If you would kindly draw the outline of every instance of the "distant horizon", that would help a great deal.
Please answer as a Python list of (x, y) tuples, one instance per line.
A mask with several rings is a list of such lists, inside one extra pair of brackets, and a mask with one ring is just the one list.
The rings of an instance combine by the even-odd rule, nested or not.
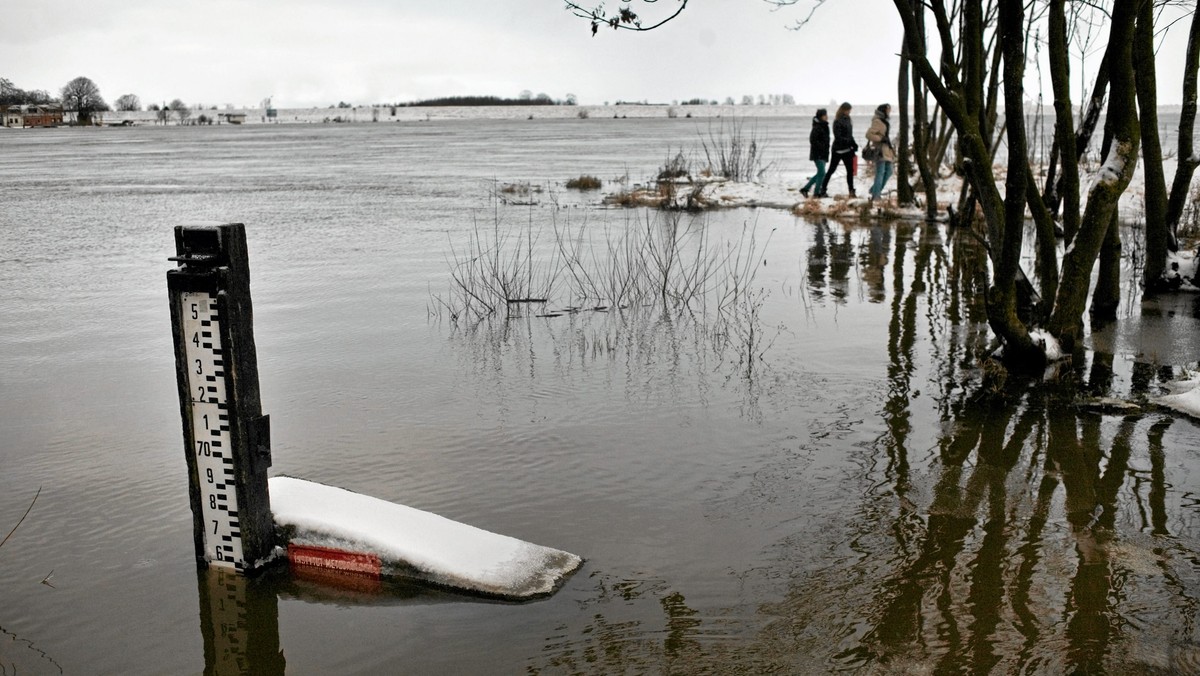
[[(465, 91), (512, 98), (525, 90), (590, 106), (615, 101), (740, 100), (787, 93), (798, 101), (895, 101), (902, 25), (889, 3), (848, 0), (820, 5), (802, 30), (788, 30), (813, 7), (802, 2), (793, 9), (735, 8), (731, 2), (695, 4), (665, 27), (643, 34), (605, 30), (593, 37), (588, 24), (549, 0), (515, 0), (505, 3), (465, 0), (451, 4), (354, 0), (295, 3), (272, 0), (247, 5), (220, 0), (203, 3), (153, 3), (143, 0), (104, 5), (67, 0), (53, 5), (27, 3), (0, 22), (0, 39), (10, 52), (36, 56), (8, 61), (2, 74), (20, 88), (57, 92), (77, 75), (92, 78), (109, 104), (123, 94), (136, 94), (144, 103), (169, 101), (246, 108), (270, 97), (278, 108), (297, 109), (349, 103), (419, 101)], [(1160, 40), (1156, 61), (1159, 99), (1165, 104), (1179, 104), (1188, 21), (1177, 22)], [(1072, 63), (1072, 97), (1080, 101), (1101, 59), (1091, 52)], [(1051, 94), (1044, 49), (1040, 69), (1034, 59), (1026, 70), (1026, 92)], [(1164, 26), (1183, 10), (1173, 6), (1164, 9)]]

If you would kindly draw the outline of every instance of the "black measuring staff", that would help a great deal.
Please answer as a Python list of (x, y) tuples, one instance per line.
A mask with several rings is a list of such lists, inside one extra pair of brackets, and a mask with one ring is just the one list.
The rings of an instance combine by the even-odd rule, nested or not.
[(269, 419), (261, 411), (245, 231), (244, 224), (183, 225), (175, 228), (176, 256), (169, 258), (179, 266), (167, 272), (178, 385), (198, 564), (231, 568), (243, 573), (255, 571), (270, 562), (275, 545), (267, 482), (267, 469), (271, 465)]

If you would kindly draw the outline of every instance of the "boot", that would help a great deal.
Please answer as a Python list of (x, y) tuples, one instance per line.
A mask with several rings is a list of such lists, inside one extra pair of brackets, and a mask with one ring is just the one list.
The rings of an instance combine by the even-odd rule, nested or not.
[(810, 188), (806, 187), (800, 190), (801, 194), (806, 198), (810, 197), (809, 196), (809, 189)]

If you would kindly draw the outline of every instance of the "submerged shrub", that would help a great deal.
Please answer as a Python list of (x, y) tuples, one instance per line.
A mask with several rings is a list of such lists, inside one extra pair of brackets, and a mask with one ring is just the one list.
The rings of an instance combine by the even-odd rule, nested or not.
[(588, 175), (581, 175), (581, 177), (569, 179), (566, 183), (566, 188), (584, 191), (599, 190), (602, 186), (602, 182), (600, 178)]
[(452, 242), (447, 259), (451, 288), (443, 295), (431, 296), (431, 315), (448, 316), (451, 322), (471, 324), (492, 318), (507, 318), (525, 314), (523, 306), (530, 303), (612, 308), (653, 307), (672, 312), (706, 313), (712, 311), (727, 317), (751, 297), (753, 282), (766, 243), (757, 241), (755, 229), (747, 224), (740, 236), (726, 241), (712, 241), (705, 222), (686, 218), (676, 211), (629, 221), (625, 227), (596, 230), (555, 224), (551, 230), (503, 225), (498, 213), (491, 224), (477, 222), (464, 241)]
[(763, 155), (765, 140), (759, 136), (755, 127), (747, 131), (742, 120), (733, 120), (727, 124), (723, 118), (720, 125), (715, 131), (710, 124), (707, 138), (701, 135), (701, 145), (709, 167), (717, 175), (734, 181), (745, 182), (754, 181), (771, 167), (771, 163), (764, 163)]
[(690, 175), (690, 164), (681, 150), (672, 157), (669, 157), (660, 170), (657, 177), (659, 181), (677, 179)]
[(519, 196), (529, 195), (532, 193), (541, 193), (543, 188), (539, 185), (534, 185), (528, 182), (519, 182), (515, 183), (505, 183), (500, 186), (499, 192), (508, 195), (521, 195)]

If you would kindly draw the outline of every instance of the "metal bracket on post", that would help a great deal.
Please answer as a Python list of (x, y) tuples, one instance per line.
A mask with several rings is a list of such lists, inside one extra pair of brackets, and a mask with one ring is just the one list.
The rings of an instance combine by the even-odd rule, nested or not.
[(274, 530), (267, 485), (267, 470), (271, 464), (269, 418), (261, 413), (245, 229), (243, 224), (176, 226), (175, 231), (177, 268), (167, 272), (179, 394), (198, 564), (231, 568), (242, 573), (254, 572), (270, 560), (274, 547)]

